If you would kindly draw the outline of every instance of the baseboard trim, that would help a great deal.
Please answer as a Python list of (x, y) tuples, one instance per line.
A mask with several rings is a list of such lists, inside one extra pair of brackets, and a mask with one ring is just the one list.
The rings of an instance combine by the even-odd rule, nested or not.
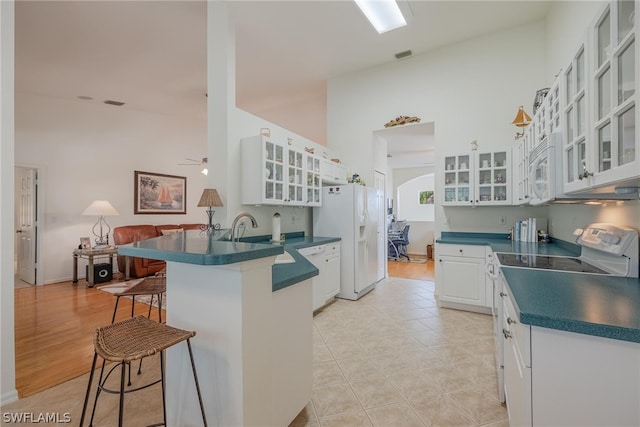
[(18, 394), (16, 389), (15, 389), (3, 394), (0, 398), (0, 406), (4, 406), (10, 403), (17, 401), (19, 398)]

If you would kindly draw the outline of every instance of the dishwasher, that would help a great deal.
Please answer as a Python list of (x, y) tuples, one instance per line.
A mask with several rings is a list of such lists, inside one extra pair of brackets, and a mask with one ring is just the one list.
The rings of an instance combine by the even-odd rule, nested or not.
[(326, 304), (325, 279), (324, 275), (325, 259), (326, 248), (324, 244), (300, 249), (297, 251), (319, 270), (319, 274), (313, 277), (312, 282), (313, 308), (314, 311)]

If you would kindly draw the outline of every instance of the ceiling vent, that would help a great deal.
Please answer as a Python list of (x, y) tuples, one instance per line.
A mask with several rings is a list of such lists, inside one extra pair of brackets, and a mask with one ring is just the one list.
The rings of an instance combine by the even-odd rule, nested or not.
[(395, 54), (396, 59), (400, 60), (411, 56), (412, 55), (412, 51), (410, 50), (405, 50), (407, 51), (400, 52)]
[(124, 102), (109, 100), (105, 100), (104, 103), (109, 105), (120, 106), (124, 105), (125, 104)]

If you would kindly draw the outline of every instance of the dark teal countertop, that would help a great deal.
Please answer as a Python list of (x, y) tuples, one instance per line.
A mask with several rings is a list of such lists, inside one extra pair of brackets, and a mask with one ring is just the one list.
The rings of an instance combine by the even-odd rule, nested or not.
[(338, 241), (340, 238), (304, 236), (304, 232), (286, 233), (285, 242), (277, 243), (269, 241), (270, 236), (260, 236), (248, 237), (234, 243), (228, 241), (228, 234), (224, 230), (210, 235), (197, 230), (187, 230), (182, 232), (136, 242), (118, 247), (118, 253), (123, 255), (202, 265), (222, 265), (229, 264), (282, 254), (285, 250), (293, 256), (296, 262), (285, 264), (274, 264), (272, 268), (272, 290), (276, 291), (299, 282), (318, 275), (318, 269), (298, 253), (297, 249)]
[[(514, 298), (521, 323), (536, 326), (640, 343), (640, 279), (524, 268), (510, 267), (501, 267), (508, 286)], [(551, 243), (533, 243), (513, 241), (509, 240), (506, 234), (486, 233), (443, 232), (437, 243), (477, 245), (489, 245), (494, 252), (552, 255), (579, 256), (581, 250), (578, 245), (553, 238)]]
[(218, 240), (224, 237), (224, 233), (210, 234), (196, 230), (186, 230), (186, 231), (135, 242), (126, 245), (118, 246), (118, 253), (124, 255), (161, 260), (203, 265), (221, 265), (234, 263), (271, 256), (276, 256), (284, 252), (280, 245), (271, 245), (267, 243), (236, 242), (232, 243), (227, 240)]
[(481, 245), (486, 245), (490, 246), (494, 253), (499, 252), (529, 254), (553, 255), (580, 256), (580, 249), (578, 245), (557, 239), (553, 239), (551, 243), (544, 243), (513, 241), (508, 238), (508, 234), (494, 233), (447, 232), (442, 232), (441, 236), (435, 243), (450, 244)]
[(514, 298), (521, 323), (536, 326), (640, 343), (640, 279), (599, 275), (505, 267), (501, 267), (510, 292)]
[(285, 241), (276, 245), (282, 245), (285, 251), (292, 255), (296, 261), (295, 263), (283, 264), (274, 264), (272, 270), (272, 290), (276, 291), (314, 276), (318, 275), (318, 271), (316, 267), (304, 257), (298, 253), (298, 249), (339, 241), (340, 238), (309, 236), (305, 236), (301, 232), (299, 235), (291, 236), (287, 234)]

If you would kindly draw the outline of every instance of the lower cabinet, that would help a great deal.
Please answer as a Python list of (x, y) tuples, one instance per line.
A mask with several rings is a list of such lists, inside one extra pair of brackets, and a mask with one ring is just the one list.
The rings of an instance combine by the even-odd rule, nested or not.
[(512, 302), (507, 293), (503, 293), (503, 308), (502, 331), (504, 358), (504, 387), (510, 426), (532, 426), (532, 376), (530, 350), (530, 326), (520, 324)]
[(637, 406), (640, 401), (640, 343), (631, 342), (521, 324), (509, 291), (506, 287), (503, 299), (504, 386), (510, 426), (640, 426), (640, 411)]
[(438, 290), (439, 302), (442, 307), (465, 308), (478, 311), (489, 312), (493, 301), (487, 300), (485, 258), (486, 246), (474, 245), (465, 245), (443, 244), (438, 243), (436, 251), (437, 255), (436, 272), (436, 285)]
[(332, 299), (340, 292), (341, 281), (340, 266), (341, 246), (339, 242), (326, 245), (326, 250), (324, 260), (324, 275), (325, 303), (329, 302)]
[(340, 242), (333, 242), (335, 243), (326, 244), (300, 249), (299, 252), (318, 269), (319, 274), (312, 278), (313, 311), (322, 307), (332, 300), (340, 292), (340, 282), (341, 278), (340, 269)]

